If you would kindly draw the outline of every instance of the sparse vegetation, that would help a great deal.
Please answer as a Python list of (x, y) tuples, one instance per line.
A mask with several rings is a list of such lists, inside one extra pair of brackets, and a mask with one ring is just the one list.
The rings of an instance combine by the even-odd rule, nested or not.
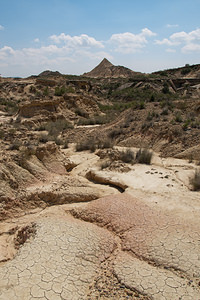
[(81, 152), (79, 151), (90, 150), (92, 152), (94, 152), (96, 149), (96, 143), (94, 139), (89, 139), (87, 140), (78, 142), (76, 145), (76, 151)]
[(64, 119), (59, 119), (54, 122), (52, 121), (49, 122), (44, 125), (45, 130), (47, 130), (49, 135), (51, 136), (56, 135), (57, 135), (64, 130), (68, 129), (73, 128), (73, 125), (66, 120)]
[(59, 87), (58, 85), (55, 89), (55, 93), (54, 91), (55, 96), (63, 96), (66, 92), (66, 88), (63, 86)]
[(155, 100), (155, 96), (153, 94), (150, 99), (150, 102), (154, 102)]
[(67, 149), (69, 147), (69, 143), (68, 140), (65, 140), (63, 144), (63, 149)]
[(153, 154), (150, 150), (146, 149), (139, 149), (136, 154), (136, 159), (135, 157), (136, 162), (140, 163), (141, 164), (146, 164), (150, 165), (151, 163), (152, 158)]
[(21, 145), (22, 145), (21, 141), (19, 140), (15, 140), (11, 145), (10, 143), (9, 150), (19, 150)]
[(163, 86), (162, 92), (165, 94), (168, 94), (169, 92), (169, 87), (166, 81)]
[(3, 139), (5, 135), (4, 130), (2, 129), (0, 129), (0, 139)]
[(12, 115), (16, 113), (18, 109), (18, 105), (19, 101), (14, 101), (10, 99), (0, 98), (0, 106), (2, 109), (3, 110), (9, 114), (10, 115)]
[(91, 118), (80, 118), (77, 124), (78, 125), (93, 125), (104, 124), (110, 122), (111, 120), (108, 115), (102, 115), (98, 116), (100, 115), (96, 116), (95, 116)]
[[(63, 145), (63, 140), (61, 138), (57, 137), (54, 137), (53, 135), (52, 140), (53, 141), (58, 145)], [(50, 139), (51, 141), (51, 136)]]
[(132, 163), (132, 165), (135, 161), (135, 156), (134, 152), (130, 149), (128, 149), (126, 150), (121, 152), (120, 155), (120, 160), (121, 160), (126, 163)]
[(97, 141), (97, 148), (100, 149), (113, 148), (113, 141), (111, 139), (107, 138), (102, 140), (101, 139)]
[(159, 114), (157, 112), (153, 111), (152, 112), (148, 112), (148, 114), (146, 120), (149, 121), (153, 120), (155, 118), (159, 118)]
[(177, 112), (175, 118), (175, 122), (181, 123), (182, 121), (183, 123), (183, 120), (180, 112)]
[(111, 164), (111, 161), (110, 160), (106, 160), (102, 162), (100, 166), (101, 170), (108, 168)]
[(144, 132), (150, 128), (154, 127), (153, 126), (153, 122), (151, 121), (146, 121), (141, 125), (141, 129), (143, 133)]
[(109, 134), (109, 136), (113, 141), (115, 139), (123, 133), (121, 129), (122, 128), (115, 128), (117, 129), (113, 129)]
[(200, 189), (200, 169), (196, 169), (196, 170), (193, 176), (190, 180), (190, 183), (192, 186), (193, 191), (199, 191)]
[(181, 70), (181, 74), (184, 75), (186, 75), (191, 72), (192, 69), (189, 64), (186, 64), (184, 68)]
[(184, 123), (182, 127), (185, 132), (187, 130), (189, 125), (190, 125), (191, 121), (190, 119), (187, 119)]
[(43, 143), (47, 143), (49, 140), (48, 135), (46, 134), (41, 134), (39, 138), (39, 142)]
[(68, 93), (75, 93), (75, 89), (73, 87), (69, 86), (67, 87), (66, 88), (65, 92)]
[(46, 87), (43, 92), (44, 97), (45, 96), (49, 96), (49, 89), (50, 88)]
[(108, 138), (104, 140), (95, 138), (91, 138), (84, 141), (80, 141), (80, 142), (76, 144), (76, 151), (80, 151), (89, 150), (92, 152), (93, 152), (97, 149), (112, 148), (113, 146), (113, 142)]
[(63, 131), (69, 128), (73, 128), (72, 124), (70, 124), (67, 120), (63, 119), (59, 119), (59, 120), (54, 121), (56, 122), (51, 121), (45, 124), (40, 125), (37, 129), (40, 131), (45, 130), (49, 132), (46, 134), (41, 134), (39, 138), (39, 142), (43, 143), (47, 143), (49, 141), (53, 141), (58, 145), (63, 145), (63, 140), (57, 136)]
[(41, 134), (39, 138), (39, 142), (43, 143), (47, 143), (49, 141), (53, 141), (58, 145), (63, 145), (64, 141), (63, 143), (63, 140), (56, 135), (45, 134)]
[(75, 111), (76, 114), (82, 117), (87, 118), (88, 118), (89, 115), (88, 114), (85, 110), (79, 108), (78, 107)]
[(161, 113), (161, 115), (168, 115), (169, 113), (168, 109), (166, 108), (164, 108)]

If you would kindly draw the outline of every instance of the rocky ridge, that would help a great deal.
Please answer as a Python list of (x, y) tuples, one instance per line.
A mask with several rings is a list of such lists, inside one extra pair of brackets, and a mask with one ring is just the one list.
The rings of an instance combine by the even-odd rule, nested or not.
[(85, 73), (82, 75), (86, 77), (97, 78), (125, 78), (130, 77), (130, 78), (140, 74), (142, 73), (136, 72), (135, 72), (125, 67), (121, 66), (115, 66), (105, 58), (100, 62), (100, 64), (99, 65), (94, 68), (94, 69), (87, 73)]

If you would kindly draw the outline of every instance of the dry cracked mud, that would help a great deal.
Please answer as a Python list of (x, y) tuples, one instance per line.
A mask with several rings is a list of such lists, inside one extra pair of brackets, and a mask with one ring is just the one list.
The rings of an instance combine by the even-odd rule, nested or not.
[[(79, 179), (83, 187), (87, 190), (87, 186), (104, 196), (97, 199), (92, 198), (83, 203), (80, 196), (77, 203), (65, 204), (64, 200), (59, 205), (47, 206), (27, 212), (24, 216), (8, 219), (0, 224), (0, 246), (1, 251), (0, 278), (0, 300), (26, 300), (41, 299), (45, 300), (98, 299), (123, 299), (200, 300), (200, 217), (199, 192), (193, 192), (188, 189), (187, 175), (193, 171), (191, 164), (180, 160), (154, 158), (153, 166), (133, 165), (128, 173), (120, 173), (112, 171), (99, 171), (98, 166), (98, 158), (93, 154), (85, 153), (81, 156), (73, 153), (69, 148), (70, 158), (76, 166), (67, 176)], [(51, 191), (52, 182), (48, 181), (38, 188), (42, 191), (46, 189)], [(52, 181), (61, 180), (65, 177), (54, 176)], [(88, 171), (92, 176), (93, 182), (87, 180)], [(125, 187), (122, 193), (118, 191), (117, 186)], [(32, 193), (37, 190), (36, 186), (29, 189)], [(109, 188), (108, 183), (117, 185)], [(63, 191), (68, 188), (64, 184)]]

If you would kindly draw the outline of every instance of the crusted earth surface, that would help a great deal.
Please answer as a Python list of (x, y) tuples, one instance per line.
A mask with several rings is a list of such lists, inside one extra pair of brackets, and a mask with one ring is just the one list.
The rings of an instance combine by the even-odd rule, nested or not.
[[(100, 156), (86, 151), (79, 155), (71, 147), (62, 153), (73, 166), (70, 172), (58, 174), (54, 173), (53, 184), (52, 179), (39, 185), (36, 193), (36, 185), (27, 185), (25, 189), (31, 193), (29, 199), (38, 205), (25, 211), (24, 215), (13, 217), (1, 222), (0, 233), (1, 258), (0, 273), (0, 300), (15, 299), (123, 299), (162, 299), (166, 300), (177, 299), (200, 299), (200, 254), (199, 193), (190, 190), (189, 176), (194, 170), (194, 164), (178, 159), (162, 159), (155, 154), (151, 165), (129, 164), (130, 171), (124, 173), (113, 170), (99, 170)], [(79, 193), (79, 197), (69, 202), (63, 194), (68, 189), (65, 177), (78, 178), (82, 188), (87, 185), (88, 195), (96, 193), (96, 197), (89, 198), (84, 201), (84, 194)], [(39, 189), (45, 202), (49, 199), (51, 205), (39, 205), (35, 197), (39, 195)], [(65, 185), (61, 194), (58, 188), (61, 182)], [(77, 193), (76, 181), (72, 190)], [(62, 155), (56, 149), (57, 159)], [(51, 197), (45, 194), (45, 189), (51, 193)]]

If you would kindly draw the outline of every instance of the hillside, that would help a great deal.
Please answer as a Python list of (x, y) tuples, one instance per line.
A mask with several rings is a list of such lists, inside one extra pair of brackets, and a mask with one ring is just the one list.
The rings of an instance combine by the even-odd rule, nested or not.
[[(200, 126), (199, 112), (200, 106), (200, 92), (199, 65), (190, 67), (190, 72), (193, 72), (193, 78), (176, 77), (185, 69), (168, 70), (168, 75), (164, 77), (162, 72), (150, 75), (141, 74), (136, 77), (129, 77), (129, 72), (126, 68), (113, 66), (108, 60), (104, 59), (92, 72), (96, 76), (106, 76), (101, 78), (94, 78), (63, 75), (58, 72), (45, 71), (37, 76), (24, 79), (1, 78), (0, 84), (1, 88), (0, 102), (1, 120), (12, 119), (12, 123), (2, 123), (1, 128), (2, 135), (5, 139), (5, 144), (9, 145), (9, 141), (19, 141), (19, 131), (15, 128), (22, 128), (28, 136), (30, 128), (35, 142), (41, 137), (38, 131), (52, 126), (56, 122), (61, 124), (57, 134), (62, 133), (62, 137), (68, 138), (72, 142), (76, 142), (80, 130), (76, 127), (82, 125), (104, 125), (97, 129), (93, 128), (93, 134), (98, 134), (100, 130), (102, 135), (111, 135), (112, 130), (119, 133), (112, 133), (114, 144), (136, 146), (138, 142), (142, 147), (147, 146), (160, 151), (164, 155), (177, 155), (190, 148), (198, 145)], [(115, 75), (119, 74), (117, 70), (126, 77), (109, 77), (113, 68)], [(88, 134), (86, 128), (82, 134), (82, 138)], [(49, 139), (57, 139), (51, 133)]]
[(153, 74), (160, 76), (168, 76), (172, 78), (194, 78), (200, 79), (200, 64), (192, 65), (187, 64), (183, 67), (171, 69), (169, 69), (162, 71), (154, 72)]
[(134, 77), (139, 74), (140, 74), (139, 72), (135, 72), (125, 67), (121, 66), (115, 66), (111, 63), (105, 58), (100, 62), (100, 64), (99, 65), (94, 68), (94, 69), (87, 73), (85, 73), (82, 75), (86, 77), (97, 78), (123, 78)]

